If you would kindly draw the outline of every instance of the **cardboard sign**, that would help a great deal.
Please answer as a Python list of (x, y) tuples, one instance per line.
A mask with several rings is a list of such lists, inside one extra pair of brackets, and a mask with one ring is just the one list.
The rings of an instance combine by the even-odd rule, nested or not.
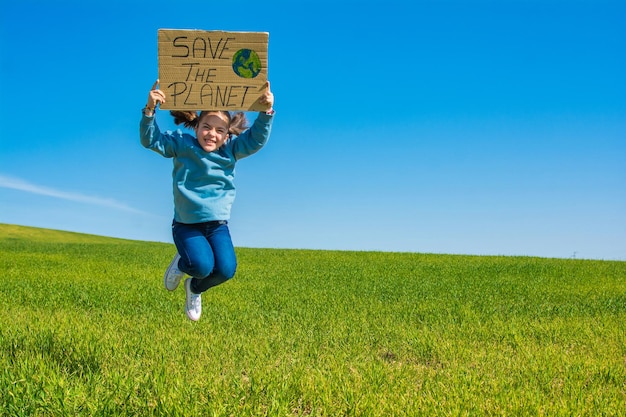
[(266, 108), (257, 101), (265, 90), (268, 71), (268, 44), (269, 32), (237, 32), (159, 29), (158, 34), (158, 60), (160, 88), (166, 95), (166, 102), (161, 105), (161, 109), (178, 110), (223, 110), (262, 111)]

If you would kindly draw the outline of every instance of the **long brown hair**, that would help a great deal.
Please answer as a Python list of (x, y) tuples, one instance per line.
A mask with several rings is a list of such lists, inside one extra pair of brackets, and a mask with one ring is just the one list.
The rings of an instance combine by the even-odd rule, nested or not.
[(203, 111), (199, 113), (195, 111), (187, 111), (173, 110), (169, 112), (173, 116), (175, 125), (181, 124), (190, 129), (195, 129), (202, 118), (208, 113), (219, 113), (227, 117), (229, 128), (228, 133), (235, 136), (239, 135), (248, 128), (248, 122), (244, 113), (242, 112), (237, 112), (233, 114), (227, 111), (220, 110), (218, 111)]

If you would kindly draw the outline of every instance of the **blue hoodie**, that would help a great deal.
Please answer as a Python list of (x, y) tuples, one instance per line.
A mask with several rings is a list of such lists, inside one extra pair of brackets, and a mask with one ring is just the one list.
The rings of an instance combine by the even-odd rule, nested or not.
[(220, 220), (228, 220), (236, 192), (234, 182), (235, 164), (239, 159), (252, 155), (262, 148), (270, 137), (273, 115), (261, 112), (250, 128), (225, 142), (218, 150), (207, 152), (202, 149), (194, 136), (180, 131), (163, 133), (159, 130), (155, 118), (143, 115), (140, 124), (140, 137), (142, 145), (168, 158), (173, 158), (173, 171), (174, 219), (179, 222), (189, 224)]

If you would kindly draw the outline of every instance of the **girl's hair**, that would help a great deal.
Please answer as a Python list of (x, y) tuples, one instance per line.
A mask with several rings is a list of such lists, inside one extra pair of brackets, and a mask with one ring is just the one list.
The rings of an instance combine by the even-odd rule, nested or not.
[(243, 112), (239, 112), (232, 114), (230, 112), (221, 110), (219, 111), (203, 111), (199, 113), (195, 111), (178, 111), (174, 110), (169, 113), (174, 117), (174, 121), (176, 125), (182, 124), (186, 127), (192, 129), (196, 128), (200, 120), (208, 113), (219, 113), (227, 117), (229, 128), (228, 133), (236, 136), (239, 135), (248, 128), (248, 123), (245, 115)]

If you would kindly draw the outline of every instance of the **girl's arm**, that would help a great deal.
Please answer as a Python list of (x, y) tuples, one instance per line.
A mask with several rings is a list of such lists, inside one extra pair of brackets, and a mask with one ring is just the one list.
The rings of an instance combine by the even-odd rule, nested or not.
[(255, 153), (263, 147), (268, 141), (271, 131), (272, 124), (274, 116), (273, 110), (271, 114), (264, 112), (259, 112), (258, 116), (251, 127), (232, 140), (231, 144), (235, 158), (238, 160), (251, 155)]
[(263, 147), (268, 140), (270, 135), (274, 114), (273, 106), (274, 102), (274, 96), (270, 88), (270, 82), (267, 80), (265, 92), (259, 99), (260, 103), (265, 105), (267, 109), (265, 112), (259, 112), (258, 116), (251, 127), (233, 140), (233, 152), (237, 160), (255, 153)]
[(153, 85), (149, 93), (146, 106), (142, 111), (143, 115), (140, 124), (140, 141), (143, 146), (156, 152), (166, 157), (173, 157), (176, 153), (176, 145), (177, 141), (175, 135), (161, 132), (156, 122), (155, 111), (157, 105), (165, 102), (165, 94), (157, 88), (159, 81), (158, 79)]

